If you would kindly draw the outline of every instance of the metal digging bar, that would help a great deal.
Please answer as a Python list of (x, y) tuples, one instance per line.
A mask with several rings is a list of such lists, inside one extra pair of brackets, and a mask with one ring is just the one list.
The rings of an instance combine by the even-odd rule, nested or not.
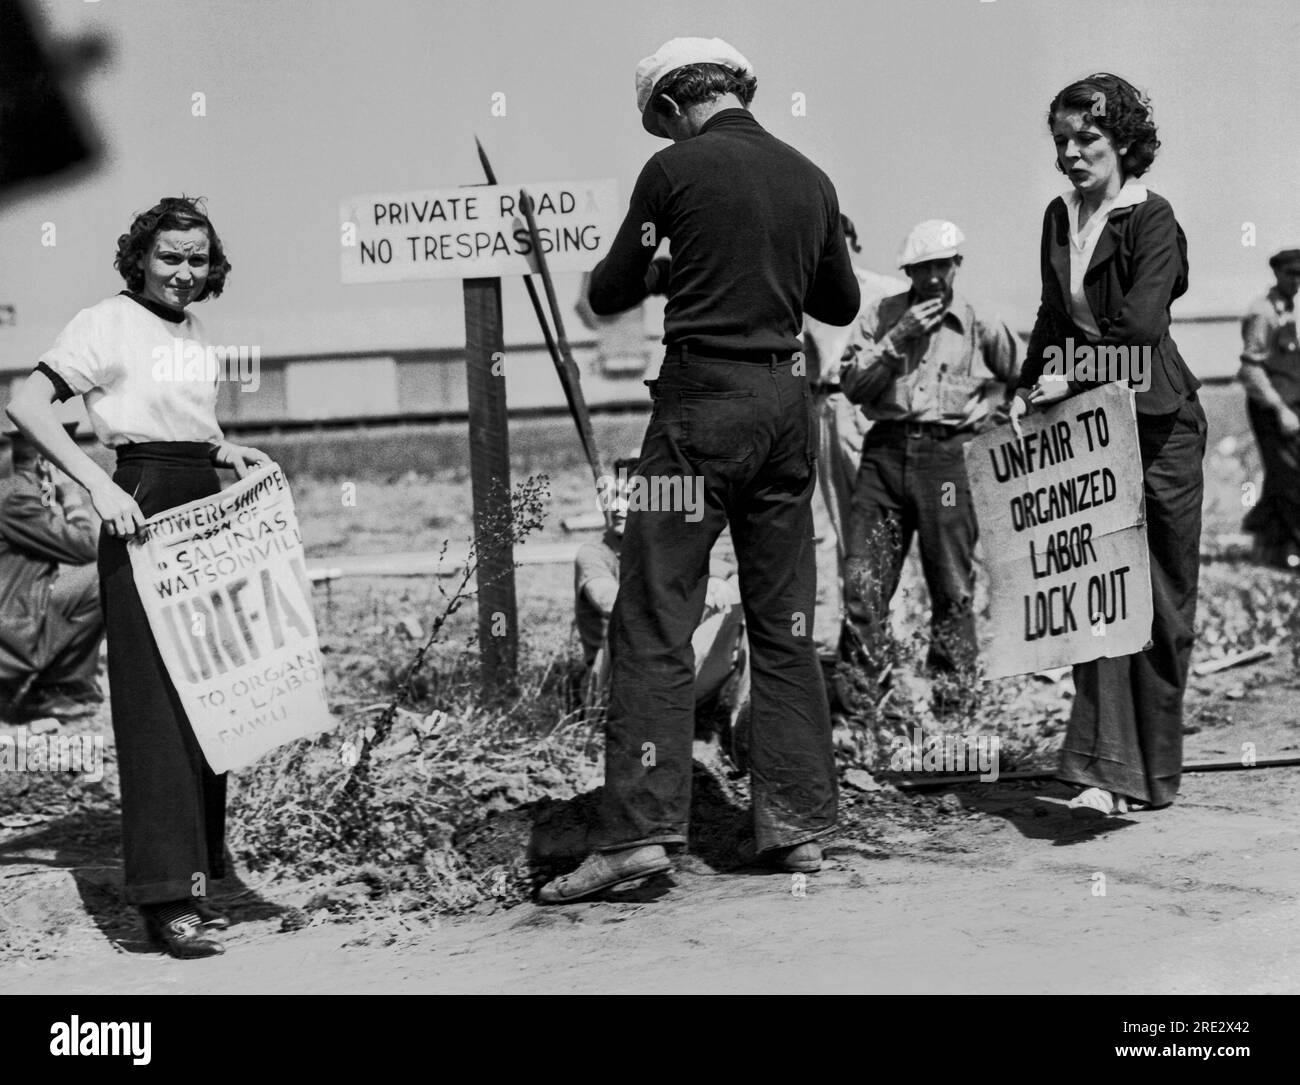
[[(521, 192), (521, 202), (524, 208), (531, 239), (555, 324), (555, 335), (553, 335), (531, 275), (524, 275), (524, 282), (547, 347), (559, 376), (571, 417), (574, 421), (599, 494), (601, 490), (602, 469), (596, 447), (588, 409), (581, 390), (579, 371), (572, 357), (547, 266), (540, 245), (530, 201), (526, 195)], [(497, 178), (480, 140), (475, 136), (477, 152), (488, 183), (497, 184)], [(611, 511), (602, 504), (602, 511), (607, 527), (612, 523)]]
[[(562, 368), (562, 362), (548, 322), (544, 313), (538, 293), (530, 275), (524, 275), (524, 282), (548, 350), (557, 368)], [(498, 182), (496, 176), (481, 142), (475, 137), (478, 155), (488, 183), (495, 186)]]
[[(590, 466), (598, 494), (600, 493), (602, 472), (587, 409), (581, 388), (579, 370), (572, 356), (545, 256), (541, 247), (531, 200), (526, 191), (521, 190), (520, 198), (555, 329), (557, 343), (561, 361), (559, 365), (560, 380), (579, 430), (579, 435)], [(610, 509), (605, 508), (606, 523), (611, 521)]]

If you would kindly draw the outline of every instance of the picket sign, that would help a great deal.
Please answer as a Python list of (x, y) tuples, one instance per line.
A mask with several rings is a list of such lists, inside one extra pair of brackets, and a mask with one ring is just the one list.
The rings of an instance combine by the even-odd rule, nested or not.
[(983, 659), (989, 678), (1030, 673), (1105, 657), (1118, 657), (1142, 650), (1150, 641), (1153, 616), (1142, 468), (1132, 390), (1113, 382), (1024, 417), (1021, 438), (1005, 425), (972, 439), (965, 448), (966, 464), (990, 580), (991, 647)]
[(216, 494), (154, 515), (128, 544), (134, 580), (163, 661), (210, 767), (217, 773), (245, 767), (270, 750), (335, 726), (325, 698), (323, 668), (299, 528), (287, 482), (278, 464), (268, 464)]

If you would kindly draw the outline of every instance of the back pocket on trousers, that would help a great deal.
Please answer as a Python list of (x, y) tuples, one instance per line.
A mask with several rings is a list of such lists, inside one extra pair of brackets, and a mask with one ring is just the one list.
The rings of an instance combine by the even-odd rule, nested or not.
[(680, 391), (682, 442), (687, 453), (701, 459), (741, 462), (753, 453), (757, 406), (756, 393), (743, 391), (720, 391), (714, 392)]

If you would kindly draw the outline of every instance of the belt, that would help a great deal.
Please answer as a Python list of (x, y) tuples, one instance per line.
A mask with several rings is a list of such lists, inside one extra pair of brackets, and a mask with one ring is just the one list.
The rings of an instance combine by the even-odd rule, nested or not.
[(960, 434), (972, 434), (973, 431), (963, 430), (956, 426), (935, 422), (900, 420), (881, 420), (873, 423), (872, 429), (883, 434), (895, 433), (908, 439), (929, 438), (939, 440), (945, 440)]
[(210, 466), (214, 445), (209, 442), (135, 442), (116, 447), (116, 460), (119, 465), (134, 462), (144, 462)]
[(840, 393), (842, 390), (841, 386), (838, 382), (824, 381), (810, 381), (810, 389), (814, 395), (828, 395)]
[(794, 354), (769, 351), (735, 350), (714, 347), (698, 348), (686, 343), (677, 343), (666, 346), (666, 356), (686, 362), (688, 358), (707, 359), (716, 359), (766, 365), (774, 365), (785, 364), (794, 360)]

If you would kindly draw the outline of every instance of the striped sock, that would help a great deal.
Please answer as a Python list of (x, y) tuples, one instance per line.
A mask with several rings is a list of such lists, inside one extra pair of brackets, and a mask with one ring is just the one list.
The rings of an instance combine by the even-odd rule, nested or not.
[(169, 927), (176, 925), (184, 927), (192, 927), (195, 931), (202, 927), (202, 920), (189, 901), (182, 900), (153, 905), (149, 906), (152, 916), (159, 924)]

